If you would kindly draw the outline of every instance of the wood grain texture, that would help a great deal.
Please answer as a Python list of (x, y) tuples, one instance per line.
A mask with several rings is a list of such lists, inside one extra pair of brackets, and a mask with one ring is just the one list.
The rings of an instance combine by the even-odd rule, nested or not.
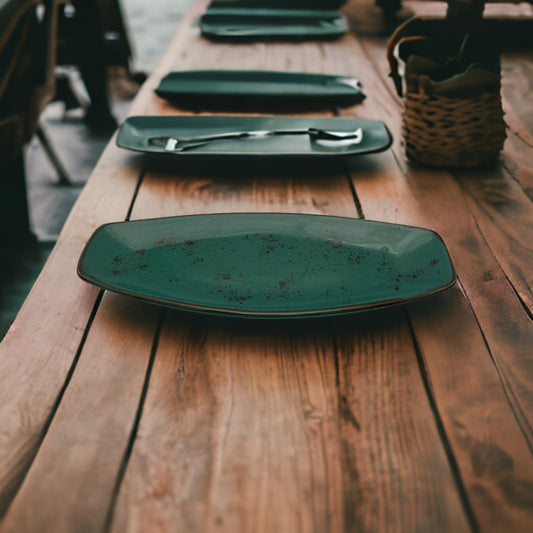
[(275, 339), (271, 333), (254, 332), (243, 324), (239, 335), (229, 323), (230, 334), (225, 329), (186, 322), (171, 313), (164, 325), (139, 432), (117, 505), (112, 531), (147, 531), (154, 520), (161, 530), (176, 528), (191, 531), (338, 531), (342, 522), (340, 483), (341, 477), (335, 412), (336, 408), (334, 360), (323, 346), (323, 340), (304, 335), (281, 334)]
[[(524, 130), (522, 124), (529, 124), (530, 105), (525, 103), (523, 98), (518, 97), (519, 92), (515, 90), (508, 98), (507, 109), (512, 107), (515, 111), (506, 115), (511, 137), (506, 141), (500, 164), (496, 168), (465, 171), (454, 170), (453, 175), (467, 195), (469, 207), (484, 238), (530, 315), (532, 311), (533, 298), (531, 293), (532, 267), (533, 217), (533, 206), (528, 196), (530, 168), (533, 162), (533, 148), (512, 132)], [(366, 56), (371, 63), (371, 74), (375, 77), (369, 79), (372, 84), (373, 92), (381, 102), (390, 101), (384, 106), (393, 105), (395, 101), (400, 104), (395, 113), (391, 113), (391, 128), (399, 137), (393, 147), (399, 165), (407, 172), (404, 153), (402, 148), (401, 127), (398, 111), (402, 111), (401, 102), (391, 91), (392, 84), (387, 81), (388, 66), (383, 48), (377, 39), (365, 38), (365, 46), (358, 51), (361, 57)], [(504, 87), (513, 86), (513, 81), (516, 76), (513, 69), (503, 69), (502, 93), (512, 93)], [(517, 53), (504, 54), (504, 64), (518, 65)], [(377, 85), (388, 83), (388, 87), (375, 88)], [(525, 54), (520, 54), (520, 58), (525, 61)], [(518, 124), (513, 117), (520, 117)], [(387, 98), (391, 94), (393, 98)]]
[(533, 523), (533, 464), (530, 444), (523, 434), (523, 421), (516, 422), (517, 416), (509, 409), (506, 390), (502, 386), (501, 370), (496, 368), (471, 309), (458, 289), (439, 297), (433, 302), (421, 302), (409, 306), (409, 312), (422, 358), (426, 367), (432, 393), (460, 471), (477, 522), (481, 531), (528, 531)]
[[(271, 326), (267, 335), (246, 323), (221, 328), (197, 325), (176, 314), (164, 323), (137, 438), (118, 499), (112, 531), (143, 531), (154, 519), (163, 530), (172, 523), (189, 530), (253, 531), (349, 531), (368, 522), (384, 526), (393, 515), (395, 527), (400, 519), (406, 531), (414, 525), (441, 525), (443, 532), (451, 523), (461, 531), (467, 527), (417, 370), (416, 354), (410, 349), (411, 372), (402, 377), (401, 387), (413, 391), (419, 411), (386, 416), (380, 413), (381, 403), (368, 422), (368, 432), (355, 437), (347, 430), (340, 439), (338, 430), (353, 423), (346, 415), (346, 402), (355, 400), (353, 395), (338, 403), (335, 379), (335, 353), (330, 335), (298, 334), (298, 329), (287, 334), (287, 326)], [(408, 450), (399, 443), (393, 454), (402, 464), (391, 470), (386, 453), (376, 460), (363, 442), (373, 434), (396, 434), (395, 420), (409, 429), (414, 424), (426, 437), (411, 442)], [(149, 216), (144, 189), (161, 188), (157, 197), (167, 199), (155, 206), (163, 216), (175, 210), (173, 198), (187, 198), (192, 205), (186, 212), (212, 211), (223, 205), (221, 196), (215, 196), (211, 206), (207, 192), (202, 200), (194, 200), (194, 195), (161, 194), (164, 183), (147, 176), (137, 199), (135, 216)], [(354, 483), (366, 494), (367, 510), (354, 517), (351, 508), (360, 504), (352, 492)], [(381, 486), (389, 486), (388, 504), (377, 513), (368, 503), (376, 504)], [(417, 513), (397, 514), (408, 492), (416, 503)], [(385, 381), (399, 379), (384, 361), (375, 372)], [(353, 348), (348, 357), (373, 360), (377, 354), (371, 350)], [(361, 468), (371, 472), (374, 467), (384, 477), (370, 475), (360, 484), (354, 470)], [(352, 328), (365, 333), (367, 325), (359, 328), (355, 320), (343, 345), (357, 344)], [(357, 464), (347, 471), (342, 450), (358, 456)], [(282, 187), (277, 187), (280, 200), (276, 210), (295, 209), (285, 205)], [(348, 379), (353, 367), (343, 363), (343, 379)], [(371, 341), (378, 346), (386, 344), (376, 331)], [(337, 200), (330, 190), (328, 209), (334, 209)], [(247, 211), (246, 195), (241, 191), (240, 207)], [(439, 501), (445, 520), (434, 510), (435, 501)], [(261, 190), (261, 180), (255, 180), (253, 191)], [(405, 321), (398, 329), (409, 337)], [(361, 370), (359, 379), (368, 381), (369, 377)], [(385, 370), (392, 373), (387, 378), (379, 374)], [(426, 467), (417, 467), (422, 457)], [(380, 355), (390, 354), (387, 346)], [(369, 388), (377, 385), (371, 378)], [(391, 488), (402, 485), (402, 491)], [(248, 201), (255, 201), (253, 192)]]
[[(401, 143), (394, 143), (392, 156), (382, 159), (387, 168), (378, 174), (359, 170), (353, 173), (354, 186), (364, 216), (368, 218), (431, 227), (440, 232), (450, 249), (461, 282), (477, 316), (458, 291), (409, 307), (417, 344), (428, 373), (430, 390), (459, 469), (466, 491), (465, 496), (472, 507), (473, 519), (482, 529), (503, 528), (508, 524), (518, 531), (527, 531), (532, 522), (530, 491), (533, 478), (531, 419), (532, 396), (531, 351), (533, 328), (529, 318), (509, 282), (516, 279), (517, 293), (524, 286), (527, 295), (527, 281), (521, 282), (522, 271), (529, 272), (527, 242), (532, 230), (530, 204), (520, 188), (503, 171), (453, 176), (446, 171), (425, 169), (406, 163)], [(366, 86), (386, 109), (399, 103), (386, 86), (385, 50), (377, 39), (367, 38), (354, 45), (354, 53), (344, 57), (359, 57), (358, 67), (365, 72)], [(495, 202), (489, 203), (487, 190), (490, 183), (500, 183), (515, 211)], [(400, 106), (390, 129), (399, 131), (401, 117)], [(514, 239), (516, 213), (520, 213), (520, 226)]]
[[(225, 329), (210, 322), (188, 320), (176, 312), (168, 314), (162, 329), (140, 425), (113, 516), (112, 531), (142, 531), (151, 528), (175, 528), (193, 531), (347, 531), (374, 525), (406, 530), (435, 526), (434, 530), (469, 529), (419, 373), (417, 358), (404, 317), (384, 333), (351, 322), (333, 334), (327, 327), (307, 326), (263, 326), (228, 322)], [(267, 175), (258, 167), (241, 174), (213, 171), (204, 175), (174, 175), (169, 171), (148, 170), (138, 194), (132, 215), (139, 218), (209, 212), (240, 211), (281, 211), (358, 216), (346, 175)], [(368, 382), (367, 394), (377, 383), (383, 383), (385, 399), (408, 389), (412, 395), (405, 410), (381, 412), (383, 406), (365, 398), (361, 403), (368, 412), (357, 413), (366, 423), (359, 435), (352, 434), (353, 420), (348, 414), (359, 397), (352, 387), (355, 380)], [(257, 64), (246, 54), (248, 68), (285, 68), (288, 64), (309, 71), (304, 46), (254, 46)], [(185, 56), (200, 68), (213, 67), (235, 47), (218, 52), (219, 45), (206, 53), (193, 34)], [(390, 368), (392, 354), (406, 339), (405, 358), (411, 368), (399, 376)], [(332, 69), (323, 43), (310, 47), (321, 52), (313, 60), (314, 71), (320, 71), (323, 63)], [(373, 455), (381, 440), (375, 436), (393, 435), (388, 453)], [(357, 362), (360, 358), (374, 368), (371, 377)], [(338, 396), (338, 379), (350, 393)], [(403, 512), (404, 501), (414, 504), (410, 511)], [(386, 494), (388, 501), (380, 505), (378, 500)], [(396, 438), (399, 424), (405, 430)], [(365, 471), (364, 479), (359, 480), (358, 471)]]
[[(127, 165), (122, 154), (110, 146), (104, 153), (93, 175), (72, 211), (50, 257), (0, 347), (0, 491), (0, 517), (5, 510), (23, 478), (37, 450), (42, 435), (81, 343), (99, 291), (81, 281), (76, 274), (76, 264), (87, 239), (98, 225), (126, 217), (137, 183), (139, 172)], [(109, 194), (109, 181), (113, 183), (113, 194)]]
[[(343, 456), (345, 511), (347, 531), (470, 531), (470, 527), (461, 508), (457, 504), (457, 490), (441, 448), (437, 429), (427, 398), (404, 309), (397, 308), (354, 319), (351, 333), (338, 336), (339, 386)], [(439, 479), (439, 488), (435, 487), (435, 477)]]
[[(131, 114), (189, 114), (170, 106), (152, 93), (161, 76), (172, 69), (207, 68), (274, 69), (360, 75), (369, 98), (342, 114), (385, 120), (396, 138), (391, 152), (354, 159), (349, 169), (271, 168), (261, 162), (249, 168), (209, 166), (188, 169), (178, 161), (162, 167), (110, 145), (67, 223), (56, 248), (0, 352), (0, 370), (8, 371), (0, 389), (0, 416), (9, 422), (0, 429), (0, 452), (4, 510), (8, 509), (0, 531), (185, 531), (332, 532), (349, 531), (467, 531), (503, 529), (530, 531), (532, 502), (531, 361), (532, 322), (513, 291), (505, 268), (524, 265), (519, 252), (526, 242), (520, 230), (512, 247), (504, 241), (513, 234), (512, 215), (491, 202), (485, 186), (444, 172), (410, 168), (402, 155), (399, 133), (401, 102), (394, 96), (381, 70), (384, 39), (347, 37), (330, 43), (222, 45), (204, 41), (191, 21), (206, 4), (196, 5), (156, 71), (142, 87)], [(173, 311), (105, 293), (91, 319), (98, 291), (75, 278), (74, 267), (84, 242), (96, 226), (113, 218), (123, 220), (134, 197), (131, 219), (232, 211), (273, 211), (358, 216), (428, 226), (442, 231), (455, 259), (462, 284), (448, 294), (403, 307), (330, 320), (285, 323), (201, 318)], [(508, 189), (513, 205), (528, 206), (519, 185)], [(64, 314), (49, 314), (46, 330), (38, 326), (44, 304)], [(37, 329), (30, 335), (21, 335), (20, 327)]]
[[(531, 201), (533, 201), (533, 169), (531, 165), (531, 157), (532, 147), (518, 135), (509, 129), (507, 131), (507, 138), (504, 145), (504, 152), (501, 157), (503, 166), (505, 170), (522, 188), (524, 192)], [(509, 122), (508, 115), (506, 115), (507, 122)]]
[[(114, 136), (105, 150), (67, 220), (52, 253), (10, 329), (0, 345), (0, 492), (0, 518), (3, 516), (30, 466), (51, 418), (83, 339), (99, 293), (98, 289), (80, 280), (76, 274), (76, 265), (85, 244), (95, 229), (103, 223), (124, 220), (128, 214), (141, 174), (139, 162), (114, 146)], [(142, 87), (131, 110), (144, 108), (153, 97), (150, 86)]]
[(531, 65), (531, 54), (526, 51), (509, 51), (502, 58), (502, 103), (505, 114), (504, 118), (507, 126), (507, 137), (503, 159), (505, 168), (524, 190), (529, 199), (533, 201), (533, 175), (532, 162), (533, 140), (533, 104), (531, 100), (533, 77), (533, 69)]
[[(529, 316), (533, 318), (533, 207), (531, 201), (512, 177), (502, 168), (489, 173), (484, 171), (456, 174), (456, 179), (467, 194), (467, 204), (478, 226), (492, 253), (512, 285)], [(531, 148), (529, 158), (533, 164), (533, 148)]]
[(119, 296), (105, 293), (71, 379), (32, 465), (23, 483), (0, 526), (2, 532), (38, 531), (71, 532), (103, 532), (113, 493), (135, 420), (151, 353), (159, 311), (157, 307), (125, 299)]
[(533, 144), (533, 104), (530, 97), (532, 91), (533, 67), (531, 64), (531, 51), (506, 51), (502, 58), (502, 93), (503, 107), (506, 114), (505, 119), (510, 129), (531, 147)]
[[(509, 395), (517, 400), (515, 407), (518, 412), (528, 413), (526, 426), (531, 427), (533, 399), (530, 392), (532, 377), (530, 367), (533, 328), (527, 304), (528, 290), (523, 281), (530, 278), (531, 267), (528, 260), (530, 249), (529, 243), (533, 237), (533, 206), (511, 177), (498, 166), (477, 172), (451, 174), (443, 170), (425, 169), (416, 165), (404, 166), (405, 156), (394, 147), (396, 159), (417, 206), (424, 207), (423, 219), (412, 216), (423, 214), (418, 207), (413, 211), (410, 205), (404, 207), (407, 222), (432, 227), (440, 232), (450, 247), (460, 277), (496, 360), (502, 357), (501, 371), (509, 372), (504, 380), (517, 388)], [(386, 72), (383, 50), (376, 41), (365, 39), (365, 47), (373, 61), (373, 72)], [(520, 213), (520, 231), (516, 231), (516, 213)], [(501, 231), (507, 232), (508, 243), (502, 244)], [(491, 198), (490, 184), (495, 184), (496, 194)], [(506, 322), (509, 318), (514, 325), (512, 334)], [(481, 212), (477, 206), (482, 206), (492, 218)], [(391, 181), (391, 187), (396, 187), (400, 180)], [(531, 443), (531, 429), (525, 430)], [(515, 294), (523, 295), (522, 302)], [(385, 177), (395, 174), (392, 170)], [(387, 96), (383, 90), (382, 99)]]

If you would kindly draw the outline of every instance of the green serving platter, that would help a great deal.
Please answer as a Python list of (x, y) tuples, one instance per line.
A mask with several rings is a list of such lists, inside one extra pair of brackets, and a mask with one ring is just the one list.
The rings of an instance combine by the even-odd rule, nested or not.
[[(116, 142), (119, 147), (140, 152), (181, 157), (215, 156), (220, 157), (265, 156), (328, 157), (337, 156), (349, 156), (383, 151), (390, 147), (392, 138), (386, 126), (380, 121), (351, 118), (327, 117), (306, 117), (202, 115), (198, 116), (136, 116), (127, 118), (120, 126)], [(310, 128), (317, 128), (323, 130), (341, 132), (353, 132), (361, 128), (363, 133), (361, 142), (355, 144), (349, 141), (326, 141), (314, 142), (309, 135), (275, 135), (253, 138), (236, 138), (212, 141), (181, 151), (168, 150), (165, 142), (159, 140), (167, 138), (187, 139), (208, 135), (241, 131), (282, 130), (306, 130)]]
[(225, 8), (210, 7), (200, 18), (200, 27), (202, 35), (207, 38), (218, 40), (245, 40), (282, 39), (298, 40), (338, 38), (346, 33), (348, 29), (348, 23), (343, 14), (337, 10), (281, 9), (231, 7)]
[(205, 109), (227, 109), (276, 107), (319, 108), (338, 106), (348, 106), (361, 102), (365, 97), (361, 89), (359, 80), (353, 77), (305, 73), (298, 73), (274, 71), (218, 70), (196, 70), (172, 72), (163, 77), (155, 91), (157, 95), (177, 105)]
[(308, 9), (316, 10), (321, 9), (332, 10), (340, 8), (345, 4), (347, 0), (211, 0), (209, 7), (217, 7), (264, 8), (287, 9)]
[(81, 278), (102, 288), (165, 306), (203, 313), (268, 318), (290, 318), (334, 315), (408, 302), (418, 298), (435, 294), (454, 286), (455, 274), (451, 260), (442, 239), (431, 230), (379, 222), (320, 215), (270, 213), (232, 213), (222, 214), (194, 215), (106, 224), (98, 229), (87, 244), (79, 261), (78, 273)]

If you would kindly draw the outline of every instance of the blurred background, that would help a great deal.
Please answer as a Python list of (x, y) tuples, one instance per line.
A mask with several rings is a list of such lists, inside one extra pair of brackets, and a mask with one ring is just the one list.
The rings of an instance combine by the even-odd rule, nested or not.
[[(117, 125), (100, 117), (92, 121), (87, 117), (89, 97), (76, 66), (59, 65), (56, 80), (62, 94), (56, 94), (57, 99), (47, 105), (41, 120), (42, 127), (66, 171), (71, 184), (60, 184), (57, 172), (44, 150), (42, 142), (35, 136), (28, 145), (25, 156), (26, 176), (30, 228), (37, 241), (8, 243), (0, 242), (0, 340), (5, 335), (52, 249), (66, 219), (97, 161), (115, 129)], [(175, 33), (178, 26), (194, 0), (120, 0), (119, 4), (122, 18), (131, 50), (129, 72), (120, 67), (108, 67), (108, 92), (111, 115), (118, 124), (123, 119), (145, 76), (150, 74)], [(114, 36), (110, 33), (107, 37), (112, 40)]]
[[(30, 224), (39, 241), (52, 241), (56, 239), (69, 212), (82, 187), (87, 180), (110, 136), (115, 129), (114, 125), (100, 128), (87, 123), (84, 119), (85, 110), (81, 107), (67, 109), (64, 101), (54, 101), (47, 106), (44, 116), (46, 130), (74, 185), (59, 188), (54, 180), (55, 171), (36, 137), (30, 144), (27, 155), (28, 193), (30, 201)], [(121, 11), (132, 51), (131, 72), (150, 74), (168, 45), (192, 0), (120, 0)], [(110, 67), (108, 71), (108, 87), (112, 114), (118, 123), (123, 119), (140, 85), (122, 69)], [(82, 97), (88, 98), (76, 67), (57, 67), (69, 71), (70, 81), (78, 82), (77, 87)]]

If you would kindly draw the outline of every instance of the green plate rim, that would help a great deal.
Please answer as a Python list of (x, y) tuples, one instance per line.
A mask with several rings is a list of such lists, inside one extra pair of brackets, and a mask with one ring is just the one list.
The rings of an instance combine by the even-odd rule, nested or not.
[[(115, 142), (118, 147), (134, 152), (161, 157), (214, 158), (254, 158), (258, 157), (281, 158), (298, 158), (302, 159), (315, 158), (341, 158), (372, 154), (386, 151), (392, 146), (393, 138), (389, 129), (383, 121), (372, 119), (364, 119), (356, 117), (269, 116), (255, 115), (203, 115), (134, 115), (127, 117), (119, 127)], [(218, 151), (186, 150), (182, 152), (166, 152), (162, 150), (150, 149), (144, 146), (133, 147), (123, 140), (127, 127), (132, 128), (131, 124), (136, 120), (149, 121), (151, 118), (162, 122), (176, 120), (189, 120), (201, 122), (211, 120), (223, 122), (228, 119), (234, 121), (241, 119), (250, 120), (253, 124), (253, 120), (274, 120), (289, 121), (293, 119), (304, 122), (315, 119), (327, 121), (355, 121), (363, 123), (370, 123), (381, 126), (387, 138), (384, 144), (365, 150), (358, 151), (359, 144), (352, 150), (343, 150), (294, 152), (254, 151)]]
[[(77, 266), (77, 274), (83, 280), (96, 286), (109, 291), (168, 308), (194, 312), (202, 314), (232, 317), (270, 319), (316, 318), (348, 314), (405, 304), (444, 292), (454, 287), (457, 281), (457, 273), (450, 253), (442, 237), (433, 229), (403, 224), (331, 215), (300, 213), (266, 212), (227, 212), (225, 213), (208, 213), (137, 219), (130, 221), (119, 221), (106, 223), (97, 228), (87, 242), (79, 258)], [(441, 243), (450, 263), (451, 271), (451, 280), (446, 284), (429, 291), (409, 297), (388, 299), (368, 304), (364, 303), (351, 305), (316, 309), (283, 311), (256, 311), (232, 309), (222, 307), (199, 305), (192, 304), (175, 300), (149, 296), (122, 289), (118, 290), (112, 285), (101, 281), (87, 274), (83, 268), (83, 263), (92, 242), (101, 231), (110, 226), (132, 222), (141, 222), (155, 220), (173, 219), (183, 217), (226, 216), (229, 215), (257, 216), (282, 215), (313, 217), (324, 217), (340, 219), (366, 221), (381, 224), (428, 231), (432, 233)]]

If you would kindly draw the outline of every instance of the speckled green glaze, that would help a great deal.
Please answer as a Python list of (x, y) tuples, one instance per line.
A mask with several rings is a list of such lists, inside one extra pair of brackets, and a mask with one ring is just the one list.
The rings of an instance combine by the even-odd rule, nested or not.
[(430, 230), (363, 220), (315, 215), (267, 213), (187, 215), (186, 216), (108, 224), (98, 229), (87, 245), (79, 261), (78, 272), (83, 279), (106, 289), (168, 306), (206, 312), (268, 317), (312, 316), (334, 314), (404, 302), (441, 291), (453, 285), (456, 276), (449, 255), (440, 237)]

